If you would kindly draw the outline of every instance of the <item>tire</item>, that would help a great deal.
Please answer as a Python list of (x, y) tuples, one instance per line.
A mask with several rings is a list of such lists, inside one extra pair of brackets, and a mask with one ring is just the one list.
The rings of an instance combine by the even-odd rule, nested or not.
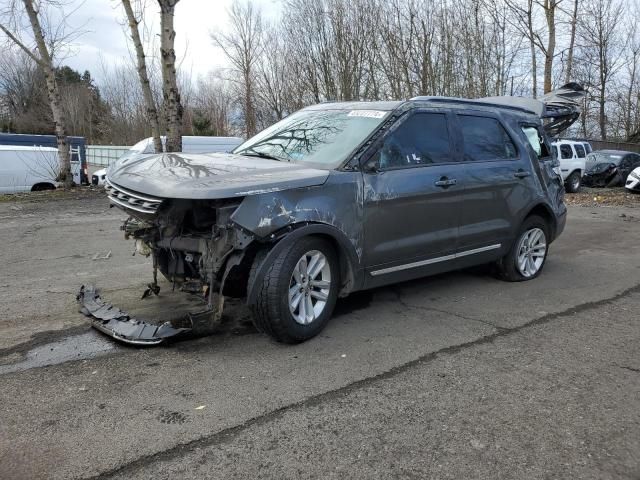
[[(533, 215), (526, 218), (519, 229), (517, 237), (508, 253), (502, 259), (497, 262), (497, 268), (499, 277), (506, 281), (515, 282), (531, 280), (539, 276), (545, 264), (549, 248), (549, 227), (546, 221), (537, 215)], [(541, 241), (544, 243), (544, 251), (538, 246), (541, 244), (530, 244), (538, 234), (542, 235)], [(529, 263), (525, 262), (525, 269), (522, 268), (522, 263), (519, 264), (519, 257), (521, 261), (524, 256), (534, 263)], [(531, 255), (526, 254), (527, 247)], [(535, 269), (529, 267), (535, 265)]]
[[(325, 327), (331, 316), (337, 299), (340, 282), (340, 271), (336, 252), (330, 243), (317, 237), (310, 236), (302, 238), (285, 248), (270, 264), (260, 284), (253, 287), (258, 289), (256, 301), (251, 307), (256, 327), (259, 331), (265, 332), (278, 342), (293, 344), (305, 341), (315, 336)], [(324, 265), (310, 283), (308, 279), (314, 272), (313, 268), (308, 276), (299, 274), (304, 271), (303, 255), (309, 267)], [(258, 254), (250, 275), (250, 282), (254, 279), (258, 267), (264, 259), (264, 254)], [(290, 295), (292, 291), (293, 295), (290, 305)]]
[(40, 183), (33, 185), (31, 189), (32, 192), (46, 191), (51, 190), (55, 190), (55, 186), (53, 184), (47, 183)]
[(565, 188), (566, 192), (570, 193), (574, 193), (578, 192), (581, 186), (581, 176), (579, 171), (573, 171), (566, 180), (565, 184)]

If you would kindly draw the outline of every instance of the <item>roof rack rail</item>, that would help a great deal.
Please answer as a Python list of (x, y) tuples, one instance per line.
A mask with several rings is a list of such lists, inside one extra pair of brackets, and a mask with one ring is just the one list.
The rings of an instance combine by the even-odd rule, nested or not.
[(504, 103), (493, 102), (482, 99), (470, 99), (455, 97), (433, 96), (417, 96), (410, 99), (410, 101), (422, 101), (446, 103), (468, 104), (484, 106), (490, 106), (535, 114), (533, 110), (520, 106), (504, 104)]

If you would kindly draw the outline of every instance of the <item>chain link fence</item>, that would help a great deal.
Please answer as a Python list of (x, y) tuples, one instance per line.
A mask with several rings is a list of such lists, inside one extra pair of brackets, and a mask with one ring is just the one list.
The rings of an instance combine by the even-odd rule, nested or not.
[(88, 165), (105, 167), (108, 166), (129, 150), (130, 146), (111, 146), (89, 145), (85, 147)]

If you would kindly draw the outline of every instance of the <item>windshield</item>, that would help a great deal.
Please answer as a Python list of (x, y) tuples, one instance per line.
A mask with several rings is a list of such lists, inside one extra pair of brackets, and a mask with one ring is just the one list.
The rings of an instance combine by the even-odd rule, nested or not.
[(234, 150), (235, 154), (262, 156), (282, 161), (313, 164), (326, 168), (336, 168), (384, 121), (389, 112), (373, 110), (304, 110), (293, 114), (256, 135)]

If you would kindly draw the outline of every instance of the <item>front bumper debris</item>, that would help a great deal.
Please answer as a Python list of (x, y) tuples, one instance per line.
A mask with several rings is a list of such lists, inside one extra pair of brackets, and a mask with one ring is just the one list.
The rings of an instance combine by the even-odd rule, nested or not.
[(102, 300), (95, 287), (90, 285), (81, 287), (77, 297), (81, 307), (80, 312), (90, 318), (93, 327), (121, 342), (134, 345), (158, 345), (168, 339), (192, 330), (191, 328), (177, 328), (167, 321), (161, 325), (155, 325), (133, 318), (127, 313)]

